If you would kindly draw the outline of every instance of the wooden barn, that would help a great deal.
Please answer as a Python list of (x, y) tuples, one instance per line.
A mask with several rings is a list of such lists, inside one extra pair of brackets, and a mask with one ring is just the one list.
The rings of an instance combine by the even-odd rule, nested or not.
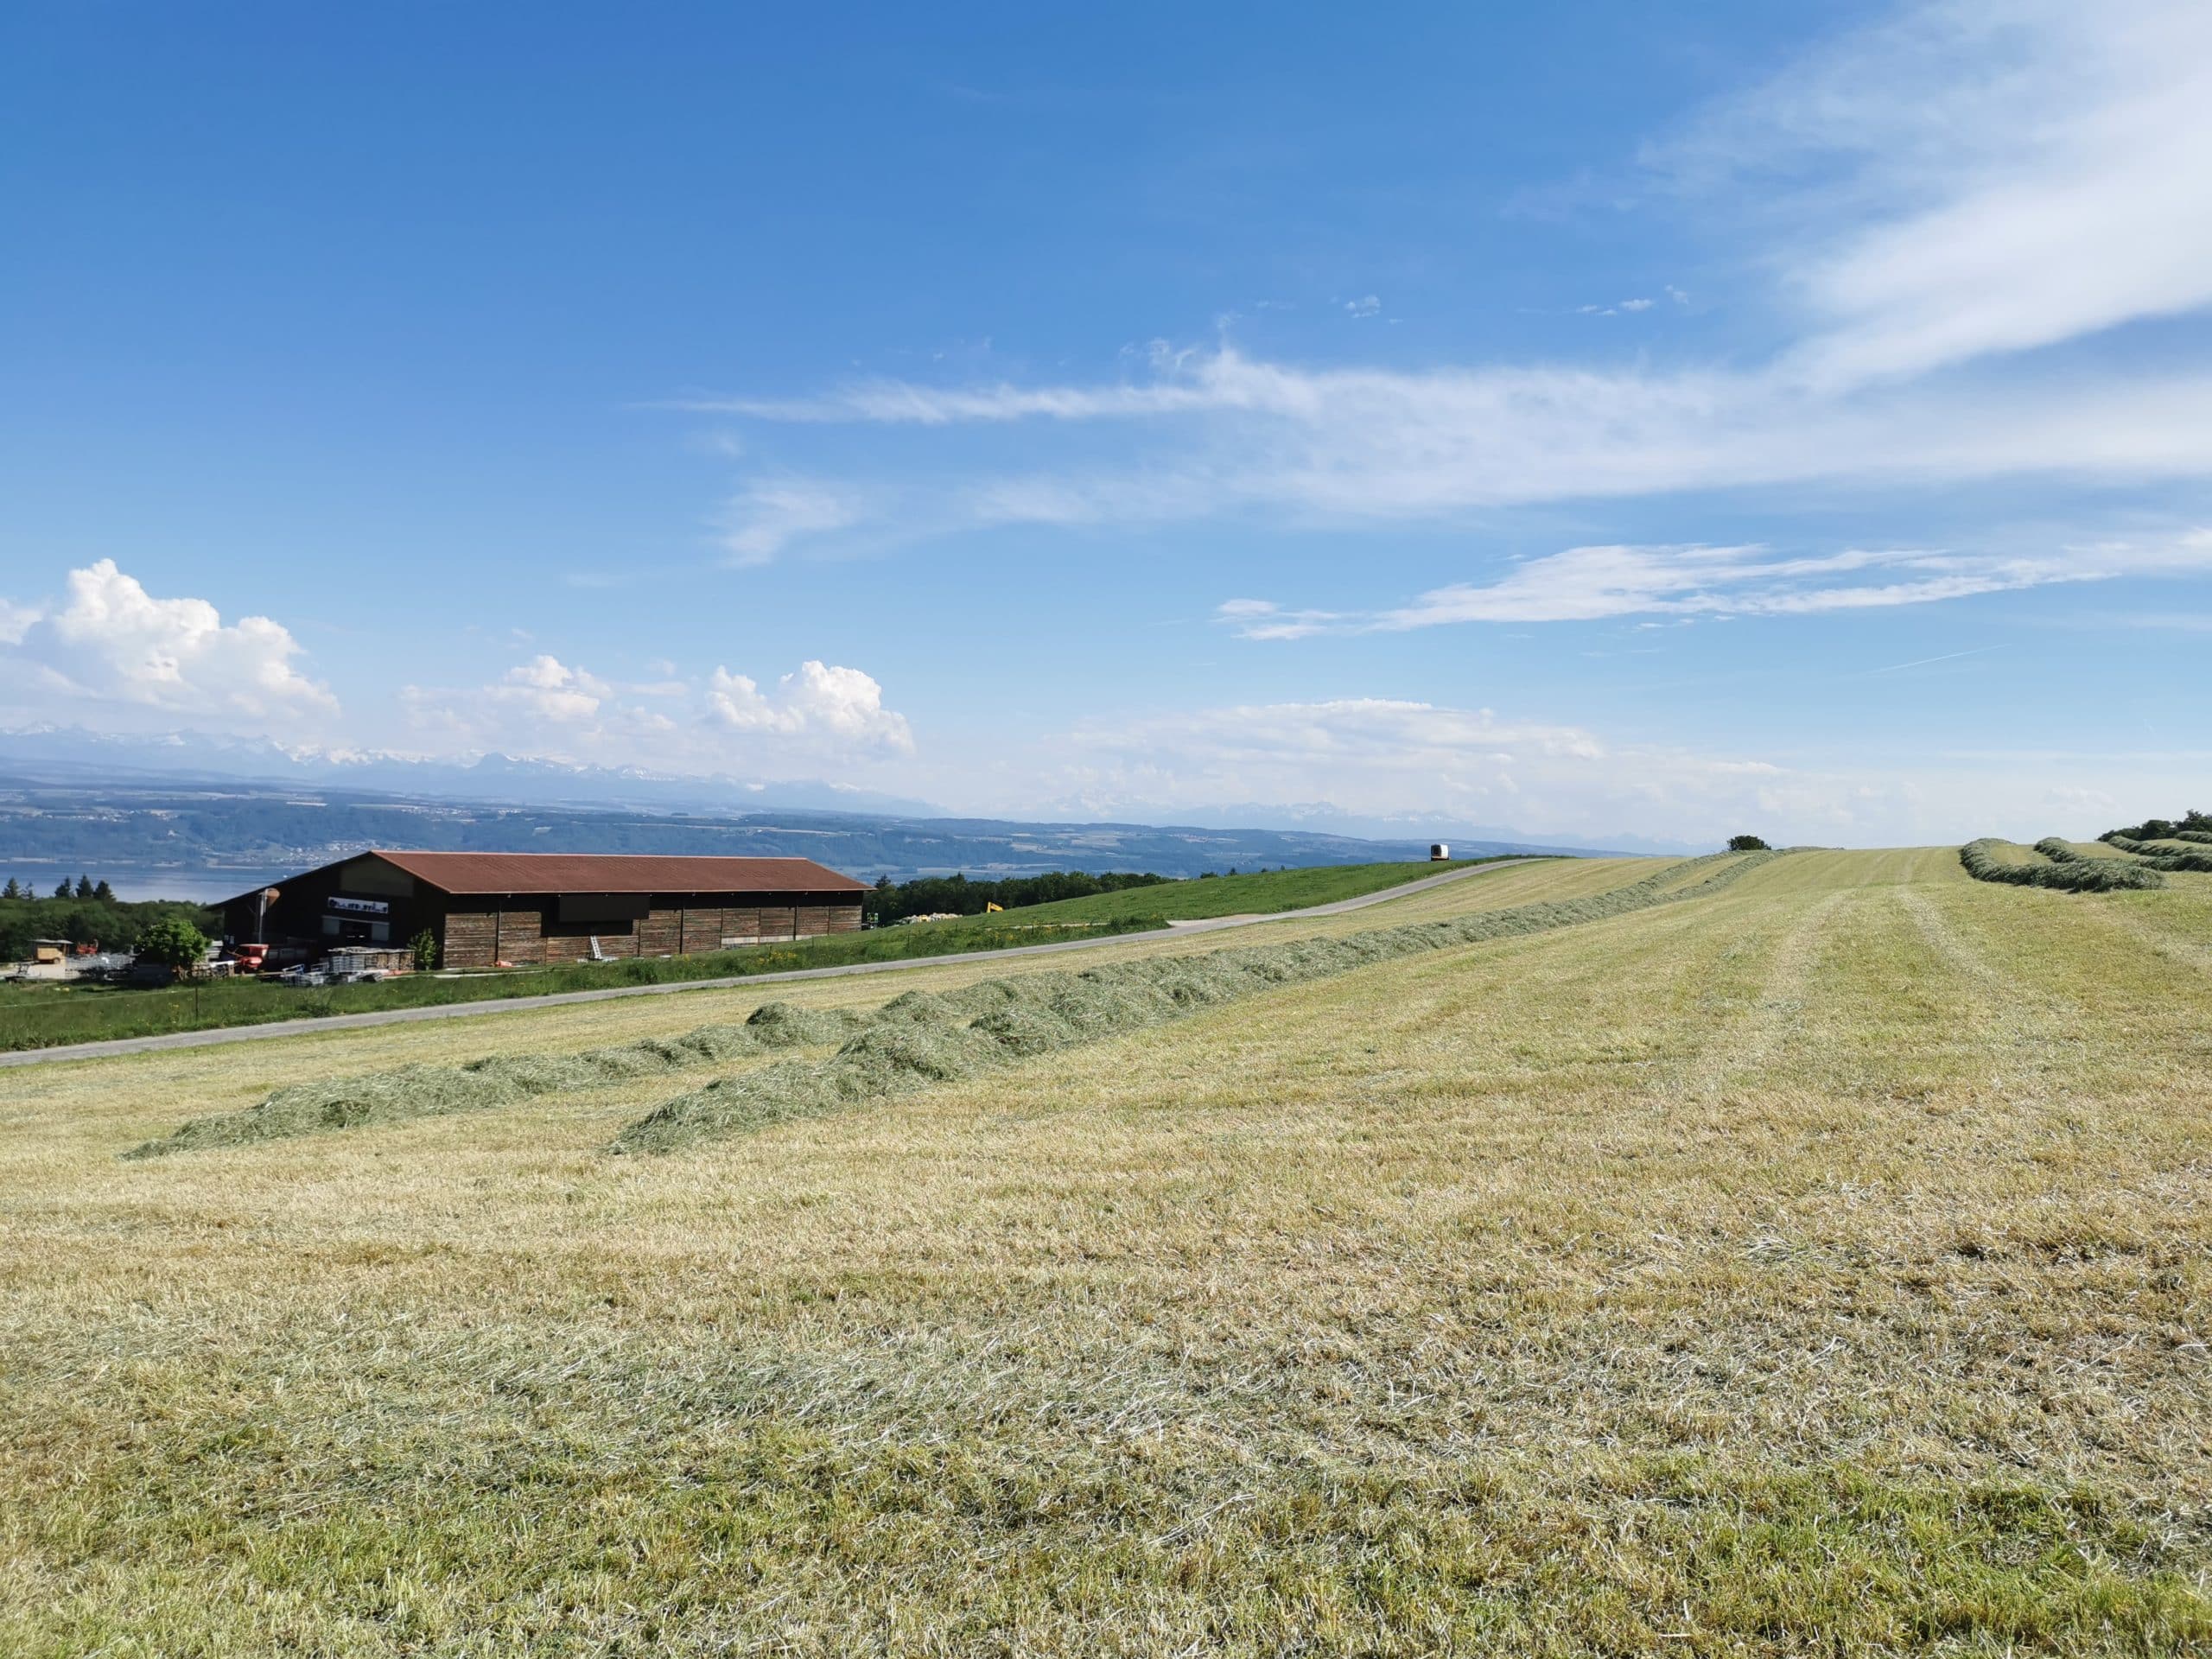
[(237, 896), (222, 905), (226, 939), (319, 951), (347, 945), (404, 946), (426, 929), (439, 941), (441, 965), (452, 968), (557, 963), (613, 957), (686, 955), (855, 931), (861, 926), (862, 884), (804, 858), (379, 851), (366, 852)]

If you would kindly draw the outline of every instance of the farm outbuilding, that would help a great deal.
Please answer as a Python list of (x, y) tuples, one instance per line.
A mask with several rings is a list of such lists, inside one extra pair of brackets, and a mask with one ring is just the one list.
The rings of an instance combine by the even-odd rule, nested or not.
[(524, 854), (372, 850), (233, 897), (222, 906), (226, 938), (322, 952), (350, 946), (402, 947), (426, 930), (439, 942), (441, 963), (449, 969), (552, 963), (615, 957), (686, 955), (859, 930), (864, 885), (804, 858)]

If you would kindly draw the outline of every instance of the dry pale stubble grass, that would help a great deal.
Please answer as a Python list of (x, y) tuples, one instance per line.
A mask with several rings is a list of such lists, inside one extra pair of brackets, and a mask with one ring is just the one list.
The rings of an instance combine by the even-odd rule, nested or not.
[[(683, 1029), (750, 1002), (688, 998), (251, 1047), (250, 1080), (214, 1056), (171, 1056), (0, 1079), (7, 1514), (0, 1535), (0, 1646), (27, 1652), (536, 1651), (1827, 1651), (1919, 1648), (2175, 1650), (2208, 1640), (2207, 1160), (2212, 986), (2183, 957), (2212, 923), (2212, 878), (2090, 898), (1974, 885), (1942, 851), (1793, 856), (1708, 901), (1365, 970), (952, 1088), (671, 1158), (608, 1160), (600, 1149), (668, 1080), (494, 1113), (120, 1166), (122, 1147), (298, 1074)], [(1517, 902), (1640, 870), (1504, 873), (1405, 902), (1407, 912)], [(804, 995), (862, 1001), (961, 975), (951, 964)]]

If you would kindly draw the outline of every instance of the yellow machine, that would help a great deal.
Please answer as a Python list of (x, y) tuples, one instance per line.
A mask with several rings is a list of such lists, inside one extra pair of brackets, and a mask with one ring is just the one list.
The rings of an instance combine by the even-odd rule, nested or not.
[(1004, 907), (996, 902), (987, 901), (986, 909), (986, 913), (1002, 912)]

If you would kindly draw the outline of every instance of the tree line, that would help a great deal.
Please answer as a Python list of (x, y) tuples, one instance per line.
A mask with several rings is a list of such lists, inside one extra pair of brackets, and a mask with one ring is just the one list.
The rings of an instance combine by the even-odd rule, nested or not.
[(219, 914), (200, 906), (177, 900), (124, 901), (117, 898), (109, 881), (81, 876), (74, 881), (62, 880), (44, 897), (34, 884), (10, 877), (0, 885), (0, 962), (29, 958), (34, 940), (46, 938), (99, 944), (105, 950), (131, 951), (156, 923), (180, 919), (207, 931), (220, 931)]
[(1077, 871), (972, 881), (963, 874), (922, 878), (898, 884), (883, 876), (862, 899), (863, 915), (871, 925), (880, 925), (913, 916), (936, 913), (982, 914), (991, 903), (1010, 909), (1164, 883), (1168, 879), (1157, 874), (1109, 872), (1095, 874)]
[(2212, 834), (2212, 816), (2198, 810), (2186, 810), (2179, 819), (2149, 818), (2139, 824), (2106, 831), (2099, 839), (2108, 842), (2118, 840), (2153, 841), (2177, 839), (2196, 841)]

